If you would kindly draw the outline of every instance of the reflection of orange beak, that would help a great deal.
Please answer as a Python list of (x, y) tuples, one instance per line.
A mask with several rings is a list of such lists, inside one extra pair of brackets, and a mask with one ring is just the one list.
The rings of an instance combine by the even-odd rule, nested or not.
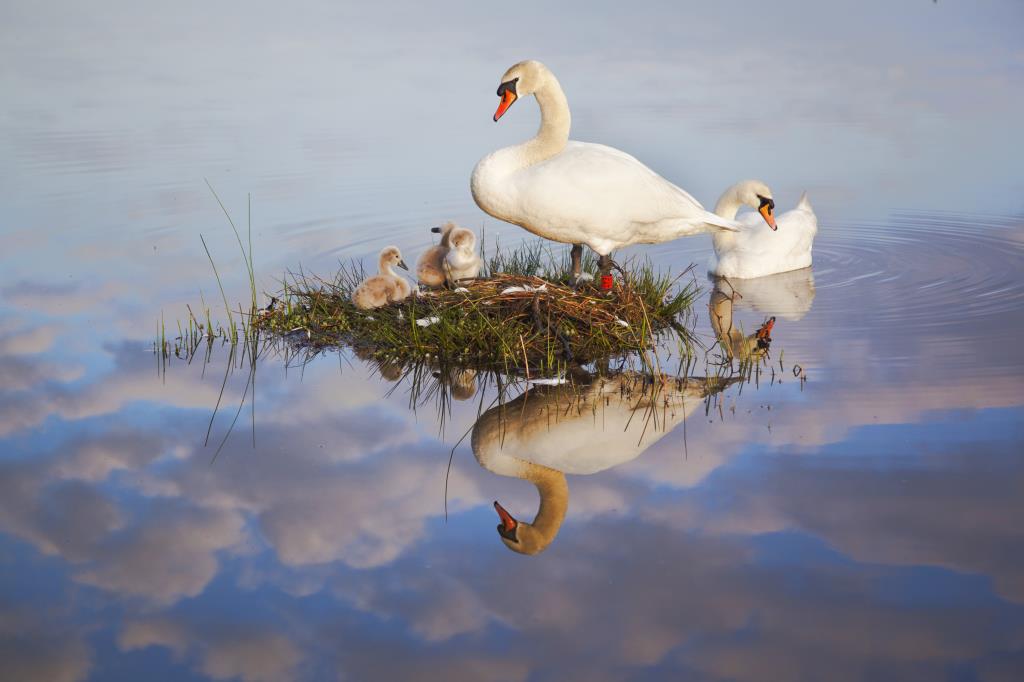
[(500, 118), (517, 98), (517, 94), (507, 87), (503, 92), (501, 101), (494, 115), (493, 119), (496, 123)]
[(772, 209), (767, 203), (758, 209), (764, 220), (773, 231), (777, 230), (775, 218), (772, 212)]
[(510, 532), (516, 528), (519, 522), (514, 518), (496, 501), (494, 503), (494, 507), (499, 516), (505, 531), (506, 532)]
[(756, 334), (756, 338), (759, 340), (765, 339), (769, 339), (775, 322), (775, 317), (772, 316), (759, 328)]

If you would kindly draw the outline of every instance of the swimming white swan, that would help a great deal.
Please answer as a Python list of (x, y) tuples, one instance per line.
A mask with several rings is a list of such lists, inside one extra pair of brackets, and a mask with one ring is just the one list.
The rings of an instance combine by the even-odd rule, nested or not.
[(813, 263), (811, 254), (813, 239), (817, 232), (817, 219), (805, 192), (793, 210), (774, 216), (774, 202), (769, 188), (762, 181), (748, 180), (736, 184), (725, 191), (716, 205), (715, 212), (724, 218), (736, 219), (736, 213), (742, 204), (757, 209), (760, 216), (752, 213), (738, 217), (743, 228), (738, 232), (717, 232), (712, 235), (715, 253), (709, 263), (708, 272), (719, 276), (734, 278), (754, 278), (808, 267)]
[(578, 279), (583, 243), (600, 255), (601, 274), (607, 274), (611, 265), (609, 254), (617, 248), (637, 243), (657, 243), (704, 232), (740, 229), (735, 221), (710, 213), (687, 192), (653, 172), (634, 157), (609, 146), (568, 140), (571, 120), (568, 102), (555, 76), (542, 63), (530, 60), (514, 65), (503, 75), (497, 94), (502, 98), (493, 120), (497, 121), (516, 99), (534, 94), (541, 112), (541, 126), (536, 136), (527, 142), (494, 151), (479, 162), (471, 175), (471, 191), (478, 206), (490, 215), (551, 240), (572, 244), (573, 273)]
[(543, 551), (555, 538), (568, 509), (569, 490), (564, 474), (588, 475), (631, 461), (676, 427), (711, 394), (720, 391), (738, 379), (693, 378), (678, 380), (670, 377), (664, 387), (651, 383), (640, 374), (627, 372), (614, 377), (593, 380), (589, 385), (536, 386), (509, 403), (491, 408), (482, 414), (473, 427), (471, 441), (473, 453), (482, 467), (496, 474), (526, 480), (536, 486), (540, 497), (540, 508), (532, 522), (519, 521), (498, 503), (493, 503), (501, 521), (497, 529), (504, 544), (514, 552), (533, 555)]
[(397, 266), (408, 271), (408, 269), (397, 246), (387, 246), (380, 252), (379, 261), (379, 274), (366, 278), (355, 290), (352, 295), (352, 301), (359, 309), (369, 309), (381, 307), (395, 301), (400, 301), (410, 295), (412, 288), (409, 282), (392, 270), (392, 266)]

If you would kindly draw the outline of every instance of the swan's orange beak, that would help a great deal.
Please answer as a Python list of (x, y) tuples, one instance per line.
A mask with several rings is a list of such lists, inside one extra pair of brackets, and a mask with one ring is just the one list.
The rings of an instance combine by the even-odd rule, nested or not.
[(773, 231), (777, 231), (777, 227), (771, 204), (762, 204), (758, 210), (767, 224)]
[(496, 123), (517, 98), (516, 93), (510, 88), (505, 88), (501, 96), (501, 100), (493, 118)]
[(775, 323), (775, 317), (772, 316), (757, 330), (756, 337), (759, 341), (765, 339), (770, 339), (770, 336)]
[(505, 534), (510, 534), (514, 531), (519, 522), (496, 501), (494, 503), (494, 507), (499, 516), (501, 523), (499, 526), (499, 531), (501, 531)]

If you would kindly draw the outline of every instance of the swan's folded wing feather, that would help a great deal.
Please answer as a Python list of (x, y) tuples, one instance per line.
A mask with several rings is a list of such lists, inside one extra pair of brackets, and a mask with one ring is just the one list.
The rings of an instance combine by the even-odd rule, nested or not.
[(530, 168), (529, 172), (520, 174), (517, 180), (521, 183), (518, 194), (529, 206), (529, 212), (549, 216), (556, 215), (565, 207), (572, 207), (571, 212), (577, 216), (581, 210), (593, 214), (595, 224), (602, 218), (628, 217), (631, 222), (654, 223), (670, 218), (712, 221), (726, 229), (735, 229), (732, 223), (706, 211), (700, 203), (685, 191), (664, 179), (634, 157), (622, 151), (603, 145), (570, 141), (561, 153)]
[(808, 260), (817, 226), (814, 215), (802, 209), (794, 209), (776, 216), (778, 231), (771, 231), (758, 213), (745, 213), (737, 216), (737, 221), (743, 227), (727, 254), (719, 254), (720, 261), (728, 258), (735, 263), (743, 263), (746, 270), (759, 272), (750, 276), (784, 271), (809, 264)]

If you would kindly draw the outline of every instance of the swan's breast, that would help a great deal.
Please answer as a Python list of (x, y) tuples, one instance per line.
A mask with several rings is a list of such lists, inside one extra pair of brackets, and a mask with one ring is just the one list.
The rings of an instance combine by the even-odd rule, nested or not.
[(515, 148), (503, 148), (489, 154), (479, 161), (472, 172), (470, 184), (471, 193), (478, 206), (487, 213), (502, 220), (513, 222), (516, 199), (516, 191), (511, 178), (519, 168)]

